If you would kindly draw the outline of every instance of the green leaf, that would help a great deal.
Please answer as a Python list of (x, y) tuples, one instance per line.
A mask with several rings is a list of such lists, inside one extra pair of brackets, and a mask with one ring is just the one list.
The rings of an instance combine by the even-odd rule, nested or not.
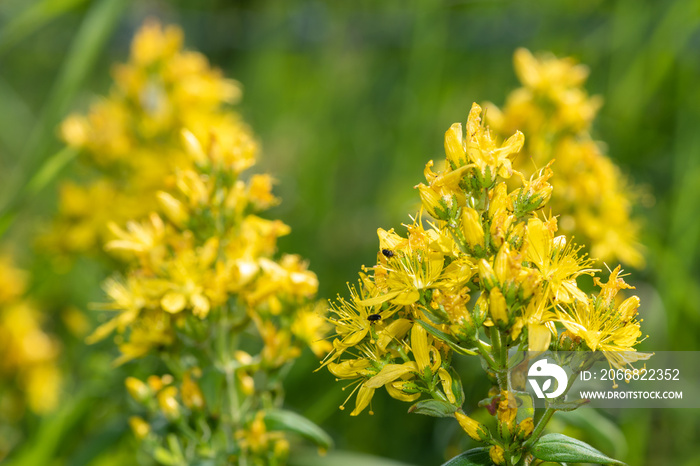
[(51, 148), (56, 142), (56, 126), (69, 108), (75, 96), (82, 88), (85, 79), (92, 70), (94, 65), (129, 1), (123, 0), (99, 0), (92, 3), (74, 38), (61, 68), (55, 77), (51, 91), (42, 110), (40, 118), (27, 136), (27, 142), (16, 163), (13, 175), (5, 192), (9, 194), (6, 199), (0, 199), (0, 237), (4, 234), (29, 198), (49, 182), (70, 159), (70, 153), (66, 153), (48, 165), (34, 180), (30, 191), (27, 185), (32, 175), (50, 153)]
[(177, 458), (169, 451), (162, 447), (157, 447), (154, 452), (154, 459), (160, 464), (167, 466), (175, 466), (179, 464)]
[(87, 0), (42, 0), (44, 1), (34, 2), (18, 14), (9, 22), (5, 25), (0, 33), (0, 55), (4, 53), (22, 40), (60, 16), (80, 7)]
[(420, 401), (412, 405), (408, 410), (409, 413), (413, 413), (422, 414), (435, 417), (451, 417), (458, 408), (450, 403), (442, 400), (431, 399)]
[(306, 451), (302, 449), (299, 453), (295, 450), (290, 457), (288, 461), (288, 466), (355, 466), (359, 465), (366, 466), (414, 466), (408, 464), (389, 459), (359, 453), (344, 451), (333, 451), (325, 455), (321, 456), (315, 451)]
[(628, 450), (628, 445), (626, 436), (615, 423), (595, 410), (596, 409), (577, 410), (561, 417), (561, 420), (567, 424), (582, 430), (586, 435), (587, 439), (615, 457), (626, 457)]
[(268, 429), (273, 430), (282, 430), (295, 433), (306, 439), (311, 441), (321, 448), (328, 449), (332, 447), (333, 442), (330, 436), (324, 430), (308, 419), (294, 412), (285, 410), (271, 410), (266, 412), (265, 417), (265, 422)]
[(423, 321), (419, 320), (417, 322), (426, 329), (426, 331), (447, 344), (449, 346), (455, 351), (460, 354), (469, 355), (476, 355), (479, 354), (475, 351), (464, 348), (458, 345), (455, 340), (452, 336), (441, 331), (427, 323)]
[(566, 412), (575, 410), (580, 407), (590, 402), (590, 400), (582, 399), (577, 400), (569, 401), (555, 401), (548, 404), (549, 407), (555, 409), (559, 411), (564, 411)]
[(221, 401), (225, 384), (225, 375), (214, 367), (205, 370), (203, 375), (199, 381), (199, 385), (202, 391), (206, 403), (213, 414), (218, 415), (221, 408)]
[(625, 463), (608, 457), (599, 451), (582, 441), (557, 433), (552, 433), (544, 436), (532, 447), (531, 452), (537, 458), (542, 460), (558, 462), (569, 462), (582, 463), (584, 462), (626, 466)]
[(451, 459), (441, 466), (483, 466), (487, 465), (490, 466), (493, 464), (489, 456), (489, 448), (485, 447), (481, 447), (479, 448), (471, 449)]

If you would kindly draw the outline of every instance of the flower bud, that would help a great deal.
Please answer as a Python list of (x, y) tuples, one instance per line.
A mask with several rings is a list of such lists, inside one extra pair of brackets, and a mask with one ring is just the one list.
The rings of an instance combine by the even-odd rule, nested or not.
[(189, 215), (182, 203), (170, 194), (164, 191), (160, 191), (156, 194), (158, 203), (165, 214), (172, 223), (179, 227), (184, 226), (189, 220)]
[(461, 123), (454, 123), (445, 134), (444, 146), (447, 159), (454, 169), (466, 164), (467, 159), (463, 143), (463, 132)]
[(275, 457), (279, 459), (285, 459), (289, 455), (290, 445), (288, 439), (283, 438), (276, 441), (273, 448), (273, 452)]
[(489, 453), (490, 458), (492, 462), (496, 465), (501, 465), (505, 464), (504, 453), (503, 448), (497, 445), (495, 445), (490, 448)]
[(197, 382), (193, 380), (189, 372), (186, 372), (183, 379), (182, 388), (182, 401), (185, 406), (191, 409), (202, 409), (204, 406), (204, 400), (202, 392)]
[(534, 422), (532, 417), (528, 417), (519, 423), (517, 429), (517, 434), (516, 434), (519, 439), (524, 440), (530, 437), (534, 429)]
[(188, 130), (183, 129), (181, 133), (182, 142), (188, 154), (197, 164), (205, 164), (208, 160), (200, 142), (194, 134)]
[(131, 428), (135, 436), (140, 440), (144, 439), (150, 432), (150, 425), (144, 420), (140, 417), (136, 416), (131, 416), (128, 421)]
[(509, 206), (509, 198), (507, 192), (507, 186), (505, 182), (500, 182), (502, 183), (497, 184), (491, 192), (491, 199), (489, 204), (489, 208), (488, 212), (490, 217), (494, 217), (497, 213), (502, 212), (507, 210)]
[(125, 384), (128, 391), (131, 397), (135, 400), (141, 403), (145, 402), (149, 399), (151, 395), (151, 391), (147, 385), (139, 379), (132, 377), (127, 377)]
[(489, 304), (487, 294), (488, 293), (482, 292), (475, 304), (473, 313), (477, 326), (481, 325), (486, 319), (488, 315)]
[(176, 397), (178, 391), (176, 387), (168, 386), (159, 392), (157, 396), (159, 407), (167, 419), (174, 420), (180, 417), (180, 407), (175, 397)]
[(241, 370), (238, 374), (239, 379), (242, 392), (249, 397), (255, 393), (255, 383), (253, 377), (246, 373)]
[(623, 322), (628, 322), (635, 316), (640, 305), (640, 300), (638, 296), (633, 296), (628, 298), (619, 306), (618, 310), (620, 317)]
[(500, 395), (500, 400), (498, 406), (497, 416), (499, 421), (507, 426), (509, 431), (511, 431), (517, 414), (517, 402), (513, 393), (503, 390)]
[(416, 186), (419, 190), (419, 194), (424, 207), (429, 214), (436, 219), (445, 220), (449, 218), (449, 213), (448, 209), (452, 201), (450, 197), (444, 198), (431, 186), (427, 186), (422, 183)]
[(461, 217), (461, 228), (467, 243), (472, 248), (479, 246), (483, 247), (484, 243), (484, 233), (479, 213), (472, 208), (464, 206)]
[(438, 371), (438, 375), (440, 379), (442, 388), (445, 395), (450, 403), (454, 405), (457, 401), (454, 393), (452, 387), (453, 380), (451, 376), (446, 369), (441, 367)]
[(498, 252), (495, 259), (494, 264), (494, 270), (497, 280), (501, 283), (505, 283), (508, 277), (509, 259), (510, 251), (507, 245), (503, 245)]
[(484, 259), (480, 259), (478, 264), (479, 276), (480, 280), (483, 284), (484, 288), (489, 291), (497, 285), (498, 281), (495, 274), (493, 269), (489, 263), (489, 262)]
[(508, 317), (506, 301), (499, 288), (493, 288), (489, 294), (489, 310), (491, 318), (495, 324), (500, 326), (508, 323)]
[(454, 414), (459, 423), (462, 428), (470, 437), (476, 441), (482, 442), (488, 438), (488, 432), (485, 426), (477, 421), (471, 418), (462, 412), (457, 410)]

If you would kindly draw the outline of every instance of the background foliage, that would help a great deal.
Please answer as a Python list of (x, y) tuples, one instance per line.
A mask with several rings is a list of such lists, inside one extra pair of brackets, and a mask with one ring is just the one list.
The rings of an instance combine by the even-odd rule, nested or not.
[[(227, 75), (243, 83), (244, 97), (239, 109), (262, 143), (261, 167), (280, 180), (275, 192), (283, 202), (269, 214), (292, 226), (292, 234), (281, 241), (281, 249), (307, 257), (320, 279), (320, 296), (330, 298), (343, 289), (361, 264), (373, 262), (377, 248), (376, 227), (397, 227), (420, 202), (413, 186), (421, 181), (424, 162), (441, 154), (443, 133), (454, 121), (464, 121), (472, 101), (501, 103), (516, 84), (511, 59), (517, 47), (575, 57), (592, 68), (587, 90), (606, 99), (594, 129), (594, 137), (608, 143), (610, 155), (644, 190), (637, 214), (644, 222), (642, 241), (646, 246), (647, 267), (629, 277), (642, 299), (643, 330), (651, 335), (641, 348), (660, 350), (699, 350), (700, 310), (699, 269), (700, 209), (700, 91), (696, 85), (700, 64), (696, 51), (700, 35), (700, 2), (686, 0), (663, 2), (625, 0), (580, 2), (451, 1), (371, 2), (177, 0), (173, 1), (77, 0), (5, 1), (0, 4), (0, 194), (2, 242), (33, 275), (30, 291), (49, 313), (49, 328), (63, 336), (63, 368), (69, 375), (58, 412), (46, 418), (25, 417), (26, 437), (7, 464), (129, 464), (134, 442), (121, 413), (127, 400), (120, 382), (125, 375), (109, 368), (110, 355), (97, 348), (86, 351), (81, 338), (69, 333), (63, 310), (103, 299), (99, 286), (111, 265), (85, 258), (69, 270), (63, 258), (36, 253), (35, 244), (55, 209), (57, 180), (76, 176), (76, 166), (57, 140), (56, 125), (71, 110), (84, 110), (93, 97), (109, 88), (111, 63), (124, 60), (131, 37), (146, 16), (182, 25), (188, 46), (200, 50)], [(326, 372), (311, 373), (319, 364), (309, 352), (298, 361), (287, 382), (287, 404), (326, 428), (336, 440), (336, 449), (392, 458), (407, 464), (437, 464), (459, 451), (461, 435), (450, 422), (405, 415), (405, 406), (378, 395), (373, 417), (352, 418), (337, 409), (345, 395)], [(632, 464), (698, 464), (698, 420), (694, 411), (637, 410), (603, 413), (583, 410), (560, 421), (559, 429), (569, 429), (601, 450)], [(327, 459), (303, 460), (301, 464), (353, 464), (353, 456), (331, 454)], [(487, 391), (483, 381), (463, 379), (468, 398)]]

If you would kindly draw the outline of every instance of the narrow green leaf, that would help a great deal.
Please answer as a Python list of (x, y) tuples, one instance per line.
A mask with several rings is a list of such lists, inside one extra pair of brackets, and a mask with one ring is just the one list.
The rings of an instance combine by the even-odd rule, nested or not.
[(0, 55), (4, 53), (9, 49), (22, 40), (63, 14), (75, 9), (87, 0), (43, 0), (29, 5), (25, 10), (15, 16), (11, 21), (4, 25), (0, 33)]
[(489, 449), (486, 447), (481, 447), (479, 448), (471, 449), (451, 459), (441, 466), (490, 466), (493, 464), (489, 456)]
[[(55, 142), (56, 125), (68, 110), (75, 96), (82, 86), (85, 78), (92, 69), (111, 33), (120, 17), (123, 10), (128, 4), (129, 0), (98, 0), (91, 6), (75, 36), (61, 69), (57, 75), (46, 103), (42, 109), (41, 116), (28, 136), (28, 141), (14, 168), (10, 182), (6, 190), (7, 198), (0, 200), (0, 209), (2, 213), (0, 220), (0, 235), (2, 235), (26, 200), (28, 180), (47, 156)], [(44, 178), (41, 182), (45, 183), (49, 180)]]
[(462, 347), (457, 344), (453, 337), (423, 321), (419, 320), (417, 322), (426, 329), (426, 331), (447, 344), (454, 350), (460, 354), (471, 355), (477, 355), (477, 351), (470, 350)]
[(458, 408), (450, 403), (442, 400), (431, 399), (420, 401), (412, 405), (408, 410), (409, 413), (413, 413), (422, 414), (434, 417), (451, 417)]
[(88, 395), (87, 390), (77, 394), (73, 400), (66, 400), (58, 411), (43, 418), (38, 429), (34, 434), (15, 455), (12, 459), (2, 463), (5, 466), (29, 466), (49, 464), (55, 456), (57, 451), (76, 426), (80, 425), (86, 415), (94, 404), (95, 400)]
[(331, 448), (333, 442), (330, 436), (324, 430), (308, 419), (294, 412), (285, 410), (271, 410), (266, 412), (265, 417), (265, 422), (268, 429), (275, 430), (282, 430), (295, 433), (306, 439), (311, 441), (321, 448), (326, 449)]
[(544, 436), (536, 442), (531, 451), (535, 457), (542, 460), (558, 462), (569, 462), (582, 463), (586, 462), (620, 466), (625, 466), (625, 463), (608, 457), (588, 444), (579, 440), (557, 433), (552, 433)]
[(27, 192), (33, 195), (38, 193), (46, 187), (58, 174), (61, 170), (77, 156), (78, 152), (75, 148), (66, 147), (45, 161), (39, 170), (33, 176), (27, 186)]

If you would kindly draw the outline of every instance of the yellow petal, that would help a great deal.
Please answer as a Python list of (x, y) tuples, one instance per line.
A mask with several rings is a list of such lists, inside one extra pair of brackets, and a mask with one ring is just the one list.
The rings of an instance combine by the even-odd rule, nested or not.
[(399, 305), (410, 305), (418, 301), (420, 297), (420, 293), (416, 290), (407, 291), (401, 292), (392, 300), (392, 303)]
[(374, 297), (355, 301), (359, 304), (363, 306), (374, 306), (388, 301), (394, 298), (399, 295), (402, 291), (394, 291)]
[(353, 359), (345, 360), (340, 363), (328, 363), (328, 370), (335, 376), (339, 378), (354, 378), (362, 375), (362, 372), (370, 366), (370, 361), (365, 358), (361, 359)]
[(369, 404), (372, 398), (376, 388), (367, 387), (366, 383), (359, 388), (358, 393), (356, 399), (356, 404), (355, 409), (351, 412), (350, 416), (356, 416), (360, 414)]
[(540, 267), (549, 263), (551, 255), (552, 238), (552, 234), (545, 226), (541, 220), (534, 218), (528, 221), (527, 226), (528, 249), (527, 250), (528, 260), (535, 263)]
[(390, 396), (395, 399), (406, 402), (412, 402), (416, 400), (421, 397), (421, 392), (413, 393), (406, 393), (400, 389), (401, 381), (399, 381), (384, 385)]
[(454, 123), (445, 134), (444, 146), (447, 159), (453, 164), (458, 167), (462, 165), (466, 162), (466, 156), (463, 144), (463, 135), (461, 123)]
[(401, 364), (388, 364), (376, 375), (368, 380), (365, 384), (368, 388), (378, 388), (390, 382), (392, 382), (402, 376), (411, 372), (418, 372), (418, 365), (412, 361)]
[(545, 325), (539, 324), (528, 324), (528, 337), (529, 351), (546, 351), (549, 347), (552, 335), (549, 329)]
[(430, 363), (428, 341), (426, 330), (420, 325), (413, 325), (411, 332), (411, 348), (418, 368), (421, 375), (425, 375), (425, 369), (430, 367)]
[(162, 297), (161, 302), (161, 307), (166, 311), (170, 313), (177, 313), (181, 311), (185, 308), (187, 302), (186, 298), (183, 294), (175, 292), (169, 292)]
[(452, 378), (450, 374), (445, 369), (441, 367), (438, 371), (438, 375), (441, 381), (442, 388), (450, 403), (456, 404), (456, 398), (453, 392), (452, 387)]
[(393, 341), (403, 337), (413, 325), (408, 319), (401, 318), (392, 321), (389, 325), (379, 332), (380, 334), (377, 340), (377, 346), (384, 351), (386, 351), (387, 346)]

